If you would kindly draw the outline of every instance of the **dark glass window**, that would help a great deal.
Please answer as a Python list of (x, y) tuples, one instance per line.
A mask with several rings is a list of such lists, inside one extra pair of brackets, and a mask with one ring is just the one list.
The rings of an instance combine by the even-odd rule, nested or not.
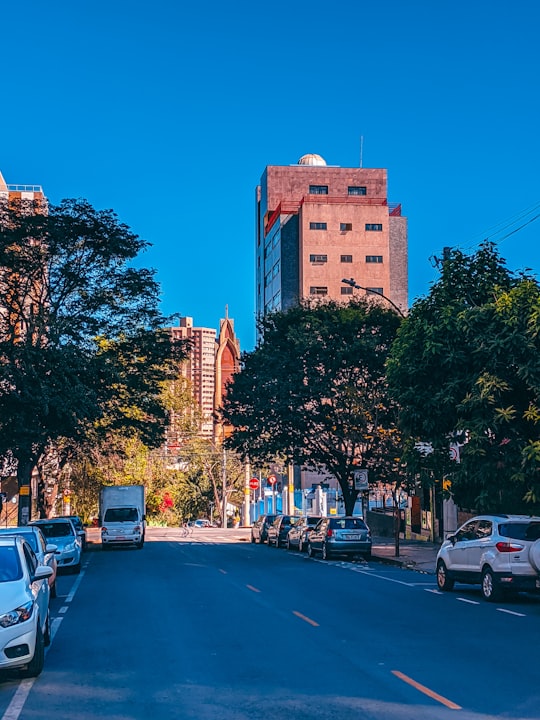
[(352, 223), (340, 223), (340, 231), (344, 232), (348, 231), (352, 231)]
[(366, 223), (365, 226), (365, 230), (368, 231), (382, 231), (382, 224), (378, 223)]
[(315, 230), (326, 230), (327, 228), (327, 223), (325, 222), (310, 222), (310, 229)]
[(310, 257), (310, 262), (315, 263), (326, 263), (327, 261), (327, 255), (321, 254), (320, 255), (316, 254), (311, 254)]
[(341, 295), (352, 295), (353, 293), (353, 288), (349, 286), (350, 287), (341, 287)]
[(326, 195), (328, 195), (328, 186), (326, 185), (310, 185), (309, 188), (309, 194)]
[(367, 287), (366, 290), (368, 294), (374, 294), (383, 295), (383, 288), (375, 287)]
[(352, 255), (341, 255), (340, 261), (343, 263), (352, 263), (353, 260)]
[(327, 295), (328, 293), (328, 289), (327, 287), (319, 286), (311, 286), (310, 289), (310, 294), (313, 295)]
[(369, 255), (367, 256), (366, 257), (366, 263), (382, 263), (383, 261), (383, 256), (378, 256)]
[(367, 188), (364, 186), (349, 186), (348, 189), (348, 195), (366, 195), (367, 193)]

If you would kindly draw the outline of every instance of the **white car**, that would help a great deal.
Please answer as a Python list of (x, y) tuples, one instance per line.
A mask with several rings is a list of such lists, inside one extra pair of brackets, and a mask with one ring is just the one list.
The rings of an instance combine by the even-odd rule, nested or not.
[(467, 522), (445, 540), (438, 553), (436, 569), (438, 587), (442, 590), (451, 590), (456, 582), (479, 584), (484, 600), (496, 602), (505, 594), (511, 594), (519, 591), (540, 592), (540, 517), (501, 514), (476, 516)]
[(11, 535), (12, 536), (18, 535), (22, 537), (29, 543), (37, 558), (39, 565), (44, 565), (52, 568), (53, 573), (49, 578), (50, 595), (53, 599), (57, 597), (56, 581), (57, 571), (57, 562), (55, 554), (57, 547), (56, 545), (47, 543), (42, 532), (39, 527), (30, 525), (13, 527), (0, 528), (0, 537)]
[(59, 569), (65, 568), (70, 570), (75, 573), (79, 573), (81, 568), (82, 542), (71, 520), (66, 517), (54, 517), (54, 518), (35, 520), (29, 525), (38, 526), (45, 536), (47, 542), (57, 546), (56, 553), (57, 564)]
[(0, 537), (0, 670), (11, 669), (20, 669), (21, 677), (35, 677), (42, 672), (44, 661), (44, 649), (50, 642), (49, 603), (49, 588), (48, 579), (54, 571), (49, 567), (39, 565), (36, 557), (28, 543), (20, 536), (14, 537)]

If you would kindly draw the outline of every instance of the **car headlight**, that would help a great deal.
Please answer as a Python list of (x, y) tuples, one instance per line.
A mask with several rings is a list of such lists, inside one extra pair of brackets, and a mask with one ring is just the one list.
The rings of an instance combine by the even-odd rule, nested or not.
[(31, 618), (33, 610), (33, 604), (30, 600), (28, 603), (0, 616), (0, 626), (7, 628), (26, 621)]

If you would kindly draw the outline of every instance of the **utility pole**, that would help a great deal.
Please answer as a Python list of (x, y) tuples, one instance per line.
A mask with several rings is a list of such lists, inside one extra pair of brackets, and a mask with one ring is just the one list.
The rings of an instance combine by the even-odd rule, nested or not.
[(222, 453), (222, 528), (227, 528), (227, 487), (226, 464), (226, 450), (227, 449), (223, 448)]
[(244, 491), (243, 522), (243, 527), (251, 527), (250, 508), (251, 490), (250, 485), (251, 473), (250, 468), (250, 464), (249, 459), (246, 459), (245, 466), (245, 482)]

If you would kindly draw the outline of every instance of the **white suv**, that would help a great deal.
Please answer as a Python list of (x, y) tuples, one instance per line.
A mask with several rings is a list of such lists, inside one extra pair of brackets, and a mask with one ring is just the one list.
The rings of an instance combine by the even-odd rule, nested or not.
[(445, 540), (437, 555), (437, 583), (440, 590), (451, 590), (456, 582), (480, 584), (482, 595), (486, 600), (494, 602), (499, 600), (503, 594), (521, 591), (536, 592), (540, 591), (540, 517), (534, 517), (518, 515), (481, 515), (471, 519)]

